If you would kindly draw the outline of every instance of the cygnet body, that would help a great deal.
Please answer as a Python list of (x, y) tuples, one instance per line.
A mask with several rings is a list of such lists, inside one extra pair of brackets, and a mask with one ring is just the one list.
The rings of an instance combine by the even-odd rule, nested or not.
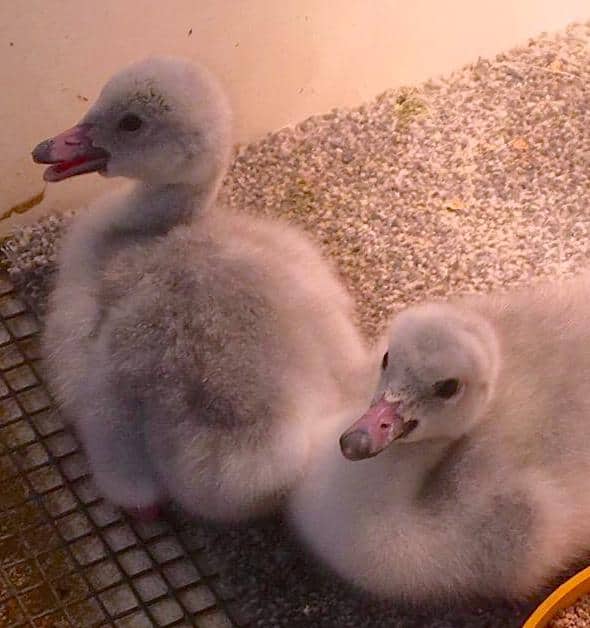
[(290, 501), (292, 523), (311, 550), (340, 576), (377, 595), (419, 602), (486, 596), (523, 597), (541, 589), (564, 568), (583, 557), (590, 541), (590, 496), (585, 485), (590, 468), (590, 333), (588, 322), (589, 274), (577, 278), (501, 295), (471, 297), (411, 307), (395, 317), (381, 356), (381, 377), (368, 410), (354, 423), (333, 434)]
[(359, 391), (359, 368), (367, 355), (354, 325), (352, 301), (314, 245), (299, 231), (283, 223), (234, 214), (215, 206), (215, 195), (227, 163), (230, 144), (230, 113), (223, 93), (209, 73), (182, 60), (154, 58), (133, 65), (113, 77), (79, 126), (38, 146), (33, 153), (37, 162), (52, 164), (44, 176), (51, 181), (96, 170), (107, 176), (122, 176), (138, 180), (133, 189), (101, 199), (76, 220), (62, 247), (57, 281), (46, 326), (45, 343), (53, 389), (85, 446), (98, 487), (114, 503), (143, 515), (153, 513), (162, 499), (173, 498), (191, 513), (217, 520), (240, 520), (269, 510), (304, 471), (315, 436), (339, 414), (347, 398)]

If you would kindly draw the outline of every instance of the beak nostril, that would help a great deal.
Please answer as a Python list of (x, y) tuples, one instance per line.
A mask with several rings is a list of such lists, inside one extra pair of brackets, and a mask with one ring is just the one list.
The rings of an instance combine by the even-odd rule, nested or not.
[(384, 423), (383, 423), (380, 425), (381, 429), (388, 429), (390, 426), (390, 424)]

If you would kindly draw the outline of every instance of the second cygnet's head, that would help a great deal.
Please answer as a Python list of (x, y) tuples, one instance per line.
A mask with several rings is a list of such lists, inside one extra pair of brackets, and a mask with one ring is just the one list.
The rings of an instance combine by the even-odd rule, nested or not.
[(224, 93), (210, 72), (186, 60), (168, 57), (153, 57), (133, 64), (114, 75), (103, 88), (98, 99), (77, 126), (37, 145), (32, 154), (37, 163), (51, 164), (43, 176), (48, 181), (59, 181), (72, 176), (95, 171), (107, 177), (123, 176), (154, 184), (207, 183), (223, 172), (229, 157), (230, 143), (230, 109)]
[(456, 439), (468, 432), (482, 414), (494, 389), (497, 370), (497, 350), (495, 334), (488, 322), (478, 315), (464, 311), (455, 306), (443, 304), (428, 304), (407, 309), (395, 318), (390, 331), (388, 346), (382, 356), (380, 380), (371, 406), (365, 414), (341, 435), (340, 443), (343, 455), (354, 461), (374, 456), (393, 443), (414, 442), (433, 439)]

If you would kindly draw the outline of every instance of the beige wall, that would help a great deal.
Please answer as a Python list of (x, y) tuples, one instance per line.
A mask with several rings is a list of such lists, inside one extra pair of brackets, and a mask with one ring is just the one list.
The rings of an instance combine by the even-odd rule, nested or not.
[[(0, 101), (0, 213), (41, 191), (41, 168), (32, 164), (28, 152), (38, 141), (75, 123), (109, 75), (125, 63), (151, 53), (179, 54), (202, 60), (218, 73), (230, 92), (236, 112), (238, 141), (246, 141), (331, 107), (355, 105), (390, 87), (419, 81), (520, 43), (542, 31), (559, 29), (574, 19), (590, 19), (589, 0), (330, 0), (102, 0), (95, 2), (87, 0), (5, 0), (0, 3), (0, 75), (2, 94)], [(44, 202), (26, 217), (30, 219), (48, 208), (78, 205), (106, 184), (94, 175), (48, 187)], [(15, 219), (0, 223), (0, 232), (5, 232)]]

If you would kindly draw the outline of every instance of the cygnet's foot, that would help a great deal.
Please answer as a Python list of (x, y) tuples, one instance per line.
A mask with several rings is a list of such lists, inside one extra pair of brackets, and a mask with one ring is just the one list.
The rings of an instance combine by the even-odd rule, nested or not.
[(162, 503), (154, 503), (145, 506), (125, 509), (129, 516), (138, 521), (147, 523), (156, 521), (161, 517), (162, 511)]

